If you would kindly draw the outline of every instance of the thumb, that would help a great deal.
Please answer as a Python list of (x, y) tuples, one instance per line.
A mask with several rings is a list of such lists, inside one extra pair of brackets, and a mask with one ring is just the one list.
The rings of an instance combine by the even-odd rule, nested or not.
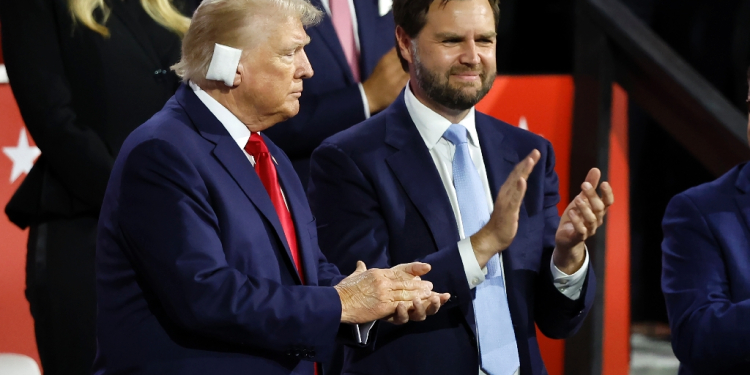
[(401, 264), (396, 266), (391, 269), (404, 272), (414, 276), (421, 276), (427, 274), (431, 270), (431, 266), (429, 264), (420, 262), (411, 262), (413, 263)]
[(356, 274), (364, 272), (367, 270), (365, 263), (363, 261), (359, 260), (357, 263), (355, 271), (351, 274)]

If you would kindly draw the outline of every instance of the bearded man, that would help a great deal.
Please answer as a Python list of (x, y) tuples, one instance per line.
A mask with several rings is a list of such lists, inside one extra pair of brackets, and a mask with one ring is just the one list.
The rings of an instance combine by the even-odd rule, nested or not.
[(394, 0), (397, 48), (410, 80), (401, 96), (385, 111), (360, 124), (328, 139), (313, 153), (311, 181), (307, 192), (317, 221), (320, 245), (329, 260), (346, 272), (353, 271), (358, 259), (378, 268), (416, 259), (433, 265), (431, 272), (423, 278), (433, 282), (435, 289), (451, 293), (451, 300), (430, 320), (396, 327), (380, 325), (367, 348), (346, 348), (344, 374), (547, 374), (537, 344), (535, 324), (550, 338), (566, 338), (578, 330), (592, 304), (596, 285), (583, 241), (594, 234), (614, 200), (610, 184), (603, 182), (597, 194), (600, 172), (593, 168), (581, 186), (582, 190), (559, 217), (556, 206), (560, 198), (552, 145), (541, 137), (476, 112), (474, 106), (490, 89), (495, 77), (496, 28), (499, 11), (497, 0)]

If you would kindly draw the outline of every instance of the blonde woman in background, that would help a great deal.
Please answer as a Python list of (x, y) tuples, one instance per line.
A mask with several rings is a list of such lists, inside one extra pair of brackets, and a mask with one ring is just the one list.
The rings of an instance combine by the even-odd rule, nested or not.
[(181, 38), (189, 26), (189, 17), (200, 0), (1, 0), (0, 5), (0, 21), (3, 51), (11, 86), (28, 129), (42, 154), (6, 207), (7, 217), (21, 228), (30, 227), (28, 246), (26, 295), (34, 318), (36, 338), (45, 375), (89, 374), (96, 350), (95, 333), (96, 306), (94, 265), (97, 219), (111, 168), (122, 143), (130, 132), (157, 112), (173, 94), (180, 82), (168, 68), (180, 59)]

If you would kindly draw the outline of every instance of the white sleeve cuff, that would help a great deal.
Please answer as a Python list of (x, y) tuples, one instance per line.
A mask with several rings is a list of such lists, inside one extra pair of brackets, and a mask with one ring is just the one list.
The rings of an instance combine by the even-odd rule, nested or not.
[(365, 119), (369, 119), (371, 116), (371, 114), (369, 106), (367, 97), (364, 89), (362, 83), (358, 83), (358, 88), (359, 88), (363, 104)]
[(585, 248), (585, 257), (584, 262), (580, 269), (570, 276), (557, 268), (552, 258), (550, 262), (550, 268), (553, 278), (554, 286), (564, 295), (572, 300), (579, 300), (583, 285), (587, 275), (589, 263), (589, 256), (587, 248)]
[(474, 288), (480, 284), (485, 280), (486, 268), (484, 269), (480, 268), (469, 237), (468, 237), (458, 242), (458, 248), (459, 252), (470, 289)]
[(353, 325), (354, 336), (358, 343), (362, 345), (366, 345), (369, 338), (369, 334), (375, 323), (374, 321), (368, 323), (358, 324)]

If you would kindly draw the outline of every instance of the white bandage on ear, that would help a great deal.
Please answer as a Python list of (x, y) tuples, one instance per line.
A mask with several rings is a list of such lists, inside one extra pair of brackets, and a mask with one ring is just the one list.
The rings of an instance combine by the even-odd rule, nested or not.
[(206, 79), (211, 80), (223, 81), (227, 87), (234, 87), (234, 80), (235, 76), (241, 56), (242, 50), (230, 47), (216, 43), (215, 46), (211, 62), (206, 75)]

